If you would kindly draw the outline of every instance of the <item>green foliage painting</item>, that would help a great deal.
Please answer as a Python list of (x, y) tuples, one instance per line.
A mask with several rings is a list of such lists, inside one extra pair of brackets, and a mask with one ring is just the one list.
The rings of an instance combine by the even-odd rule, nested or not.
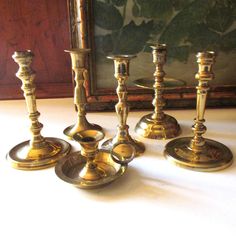
[(106, 55), (112, 53), (118, 53), (133, 54), (150, 51), (149, 45), (159, 42), (168, 44), (168, 57), (181, 62), (186, 62), (191, 54), (201, 50), (208, 50), (221, 51), (226, 53), (236, 51), (236, 0), (93, 0), (94, 4), (95, 24), (100, 30), (96, 32), (95, 39), (97, 54), (102, 55)]

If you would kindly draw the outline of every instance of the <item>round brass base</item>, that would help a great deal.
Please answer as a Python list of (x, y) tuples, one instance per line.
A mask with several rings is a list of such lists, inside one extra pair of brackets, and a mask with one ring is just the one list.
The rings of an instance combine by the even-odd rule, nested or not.
[(178, 166), (179, 166), (197, 171), (215, 171), (223, 169), (231, 165), (233, 160), (233, 156), (230, 150), (224, 145), (218, 142), (209, 139), (205, 139), (205, 145), (202, 151), (197, 153), (192, 151), (189, 146), (192, 139), (191, 137), (185, 137), (183, 138), (179, 138), (171, 141), (166, 145), (164, 154), (167, 159), (168, 160)]
[(94, 124), (88, 123), (85, 125), (81, 125), (83, 126), (77, 125), (72, 125), (68, 127), (65, 129), (64, 129), (63, 133), (70, 139), (72, 139), (75, 134), (81, 131), (86, 130), (95, 130), (102, 131), (102, 127), (99, 127), (101, 126)]
[[(66, 182), (72, 184), (78, 188), (87, 189), (91, 189), (101, 187), (110, 183), (114, 181), (124, 174), (127, 168), (127, 165), (121, 165), (114, 162), (111, 157), (110, 152), (104, 150), (100, 150), (96, 156), (93, 163), (96, 167), (92, 174), (86, 170), (87, 166), (86, 165), (86, 159), (82, 156), (80, 152), (76, 152), (69, 155), (65, 158), (60, 160), (57, 164), (55, 168), (56, 175), (61, 179)], [(93, 174), (96, 172), (96, 175)]]
[[(137, 79), (134, 81), (133, 82), (136, 86), (147, 89), (153, 89), (154, 82), (154, 78), (152, 77), (148, 78), (143, 78)], [(186, 85), (186, 82), (178, 79), (172, 78), (164, 78), (163, 83), (163, 84), (165, 88), (172, 87), (180, 87)]]
[(19, 144), (12, 148), (6, 156), (12, 167), (23, 170), (34, 170), (47, 168), (52, 166), (61, 158), (65, 156), (70, 152), (71, 146), (69, 143), (61, 139), (55, 138), (49, 137), (51, 138), (45, 138), (45, 144), (43, 148), (38, 149), (34, 149), (29, 146), (29, 141), (26, 141)]
[(141, 118), (141, 119), (137, 124), (135, 128), (135, 132), (139, 135), (150, 139), (168, 139), (173, 138), (179, 135), (181, 130), (179, 125), (175, 118), (166, 114), (165, 115), (163, 119), (161, 121), (155, 120), (152, 117), (153, 114), (148, 114)]
[[(133, 146), (135, 150), (135, 154), (133, 154), (133, 150), (127, 145), (123, 144), (122, 146), (122, 144), (116, 147), (115, 153), (118, 155), (129, 158), (133, 155), (136, 157), (139, 156), (144, 153), (145, 149), (145, 147), (143, 143), (131, 138), (132, 137), (128, 136), (127, 144), (129, 144)], [(115, 138), (106, 140), (102, 145), (102, 147), (103, 149), (111, 151), (115, 145), (119, 143), (119, 141), (116, 141), (116, 136)]]

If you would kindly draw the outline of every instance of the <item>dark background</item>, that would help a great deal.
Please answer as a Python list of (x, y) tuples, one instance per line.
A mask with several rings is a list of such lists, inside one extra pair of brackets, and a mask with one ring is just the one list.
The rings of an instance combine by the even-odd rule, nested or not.
[(66, 97), (72, 95), (72, 86), (70, 58), (63, 50), (70, 48), (69, 17), (66, 0), (1, 0), (0, 3), (0, 99), (5, 99), (22, 98), (23, 94), (20, 88), (21, 82), (15, 75), (18, 69), (18, 65), (13, 61), (12, 56), (14, 51), (31, 49), (35, 55), (33, 62), (32, 67), (36, 72), (36, 77), (35, 82), (37, 86), (36, 92), (38, 97)]

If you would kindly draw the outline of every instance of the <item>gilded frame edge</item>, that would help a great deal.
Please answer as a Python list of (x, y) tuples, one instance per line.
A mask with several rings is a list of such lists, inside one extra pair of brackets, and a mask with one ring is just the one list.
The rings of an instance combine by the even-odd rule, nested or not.
[[(85, 84), (87, 98), (88, 104), (87, 109), (91, 111), (95, 111), (114, 110), (114, 106), (117, 101), (117, 97), (114, 89), (97, 89), (95, 78), (96, 78), (95, 63), (95, 55), (93, 54), (95, 46), (94, 41), (91, 39), (94, 37), (93, 26), (94, 20), (93, 22), (92, 0), (68, 0), (69, 18), (70, 26), (71, 48), (83, 47), (90, 48), (92, 52), (88, 60), (87, 65), (89, 72), (89, 78)], [(183, 87), (165, 89), (164, 96), (166, 103), (165, 109), (184, 109), (195, 108), (196, 104), (196, 90), (194, 86), (185, 86)], [(215, 108), (220, 107), (236, 107), (236, 85), (222, 85), (220, 86), (211, 86), (208, 96), (207, 107), (211, 107)], [(128, 100), (131, 109), (152, 109), (152, 104), (151, 102), (153, 98), (151, 90), (141, 89), (134, 87), (128, 87), (129, 95)]]

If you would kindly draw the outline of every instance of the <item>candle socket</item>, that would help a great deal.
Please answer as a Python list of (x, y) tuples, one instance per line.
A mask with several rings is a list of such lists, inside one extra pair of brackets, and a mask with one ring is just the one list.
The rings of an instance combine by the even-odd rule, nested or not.
[(179, 138), (171, 141), (166, 145), (165, 150), (165, 155), (168, 160), (176, 165), (198, 171), (214, 171), (226, 168), (227, 167), (232, 164), (233, 156), (230, 150), (224, 145), (214, 140), (206, 139), (202, 136), (207, 130), (205, 124), (204, 116), (207, 96), (207, 92), (209, 88), (208, 82), (214, 79), (214, 74), (212, 70), (212, 66), (215, 61), (215, 52), (201, 52), (197, 54), (198, 72), (195, 77), (198, 81), (197, 92), (197, 103), (196, 108), (197, 114), (194, 125), (193, 124), (192, 129), (195, 137), (189, 137)]
[(90, 51), (90, 49), (74, 49), (70, 50), (65, 50), (66, 53), (67, 51), (70, 55), (72, 64), (72, 69), (74, 73), (75, 88), (74, 89), (74, 103), (77, 109), (77, 120), (75, 124), (68, 127), (63, 131), (64, 134), (71, 139), (72, 139), (73, 135), (80, 131), (84, 130), (88, 130), (92, 129), (97, 130), (102, 130), (102, 128), (98, 125), (89, 123), (87, 119), (86, 118), (86, 106), (87, 102), (86, 97), (86, 93), (84, 85), (85, 80), (87, 76), (87, 70), (85, 66), (86, 58), (88, 54)]
[(76, 133), (72, 138), (79, 143), (81, 147), (81, 151), (70, 154), (68, 157), (59, 161), (55, 168), (56, 173), (58, 177), (67, 182), (81, 188), (87, 189), (100, 187), (104, 185), (108, 184), (123, 175), (127, 168), (127, 165), (121, 165), (113, 161), (110, 152), (106, 150), (98, 149), (98, 145), (100, 141), (104, 138), (104, 134), (102, 131), (94, 130), (86, 130)]
[[(129, 109), (127, 102), (127, 92), (126, 81), (129, 76), (129, 70), (130, 60), (136, 57), (135, 55), (113, 55), (106, 58), (114, 60), (114, 65), (115, 71), (114, 76), (118, 82), (118, 85), (116, 90), (118, 97), (118, 102), (115, 107), (119, 122), (119, 124), (117, 127), (117, 133), (115, 137), (104, 142), (102, 145), (103, 148), (111, 151), (116, 145), (116, 153), (128, 159), (133, 155), (133, 150), (129, 148), (124, 148), (131, 144), (135, 150), (135, 156), (142, 154), (145, 150), (144, 144), (132, 138), (129, 133), (129, 126), (127, 125), (127, 121)], [(123, 145), (118, 145), (119, 143), (123, 143)]]
[(154, 98), (152, 103), (154, 107), (154, 112), (150, 114), (143, 116), (137, 124), (135, 128), (135, 132), (140, 135), (146, 138), (155, 139), (167, 139), (175, 137), (180, 134), (180, 127), (176, 119), (173, 117), (164, 113), (163, 108), (165, 104), (163, 96), (164, 86), (164, 81), (165, 73), (163, 67), (166, 62), (166, 56), (167, 52), (165, 44), (159, 44), (155, 46), (152, 46), (153, 62), (155, 64), (156, 68), (154, 75), (155, 80), (153, 85), (154, 93)]
[(14, 53), (13, 58), (15, 62), (19, 65), (19, 69), (16, 75), (22, 82), (22, 86), (21, 89), (23, 90), (29, 114), (29, 118), (31, 123), (30, 132), (31, 130), (31, 140), (21, 143), (12, 148), (7, 155), (7, 160), (9, 160), (11, 164), (14, 168), (25, 170), (32, 170), (46, 168), (51, 166), (55, 164), (58, 159), (63, 157), (67, 155), (70, 151), (70, 144), (65, 141), (61, 139), (55, 138), (44, 138), (41, 134), (41, 130), (44, 126), (37, 120), (40, 114), (37, 110), (36, 104), (35, 89), (34, 79), (35, 77), (35, 73), (30, 66), (32, 62), (33, 56), (34, 56), (32, 52), (28, 50), (29, 51), (19, 51)]
[(87, 159), (86, 165), (83, 168), (79, 173), (79, 175), (82, 179), (90, 181), (95, 181), (104, 178), (110, 174), (108, 172), (107, 174), (107, 169), (105, 169), (101, 168), (101, 166), (97, 164), (95, 160), (98, 153), (98, 145), (100, 141), (104, 138), (104, 133), (94, 130), (85, 130), (87, 131), (82, 131), (74, 135), (74, 140), (80, 143), (81, 149), (81, 155)]

